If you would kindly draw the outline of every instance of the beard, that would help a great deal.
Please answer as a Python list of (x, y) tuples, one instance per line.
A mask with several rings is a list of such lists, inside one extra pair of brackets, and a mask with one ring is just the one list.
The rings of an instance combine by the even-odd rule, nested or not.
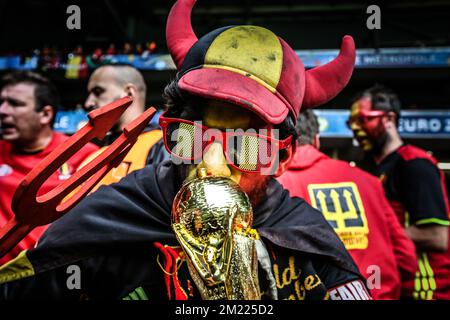
[[(267, 187), (269, 182), (272, 177), (267, 175), (261, 176), (257, 174), (243, 174), (239, 183), (241, 187), (247, 194), (251, 202), (253, 208), (255, 208), (266, 196)], [(254, 175), (258, 175), (258, 179), (253, 178)]]
[(382, 123), (378, 123), (380, 124), (368, 132), (368, 130), (360, 130), (360, 132), (355, 132), (356, 139), (364, 152), (372, 156), (377, 156), (381, 154), (384, 146), (388, 143), (389, 137), (387, 132)]
[(389, 136), (387, 132), (385, 130), (375, 138), (371, 138), (372, 148), (369, 152), (371, 155), (378, 156), (382, 154), (383, 147), (387, 144), (389, 140)]
[[(272, 176), (246, 173), (243, 173), (239, 182), (238, 183), (242, 190), (246, 193), (249, 198), (253, 208), (255, 208), (265, 197), (268, 184)], [(191, 165), (181, 164), (176, 166), (176, 178), (175, 185), (178, 191), (183, 184), (187, 182), (189, 173), (197, 166), (193, 164)]]

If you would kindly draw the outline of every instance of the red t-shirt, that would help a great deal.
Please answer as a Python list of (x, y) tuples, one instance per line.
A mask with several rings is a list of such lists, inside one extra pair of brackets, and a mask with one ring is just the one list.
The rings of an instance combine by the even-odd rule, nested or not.
[[(346, 162), (332, 159), (311, 146), (307, 145), (298, 148), (288, 170), (278, 179), (291, 195), (303, 198), (322, 213), (341, 239), (357, 265), (362, 275), (366, 277), (374, 299), (398, 299), (401, 293), (402, 283), (414, 277), (417, 265), (414, 245), (404, 232), (393, 211), (384, 195), (383, 189), (379, 180), (366, 172), (351, 166)], [(378, 284), (377, 276), (380, 276)]]
[[(59, 145), (69, 137), (59, 133), (54, 133), (51, 142), (44, 150), (33, 153), (18, 153), (14, 151), (10, 143), (0, 140), (0, 226), (2, 226), (15, 215), (10, 206), (16, 189), (21, 181), (35, 166), (55, 149)], [(44, 194), (54, 188), (76, 171), (77, 168), (86, 157), (99, 148), (90, 142), (82, 148), (45, 182), (39, 191), (38, 195)], [(23, 250), (33, 247), (47, 226), (42, 226), (35, 229), (31, 232), (12, 250), (0, 260), (1, 265), (17, 256)]]
[[(429, 225), (436, 225), (449, 226), (449, 207), (447, 191), (445, 185), (443, 172), (438, 169), (436, 159), (420, 148), (409, 145), (403, 145), (381, 161), (377, 168), (377, 174), (382, 180), (386, 195), (395, 211), (400, 222), (406, 226), (413, 225), (419, 226)], [(408, 294), (414, 298), (422, 300), (437, 299), (450, 300), (450, 249), (445, 252), (427, 252), (421, 251), (417, 253), (419, 266), (415, 278), (408, 283)]]

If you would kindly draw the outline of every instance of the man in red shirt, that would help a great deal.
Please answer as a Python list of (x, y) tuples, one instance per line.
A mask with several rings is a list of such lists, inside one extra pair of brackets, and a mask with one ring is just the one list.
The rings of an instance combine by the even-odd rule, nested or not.
[[(58, 101), (58, 95), (56, 89), (47, 79), (36, 73), (25, 71), (20, 71), (3, 76), (0, 94), (0, 225), (4, 225), (14, 214), (11, 208), (12, 199), (17, 187), (24, 176), (61, 143), (68, 138), (65, 135), (53, 132), (52, 126)], [(86, 157), (97, 149), (95, 145), (89, 144), (82, 148), (67, 162), (45, 182), (38, 194), (44, 194), (69, 177)], [(10, 260), (23, 250), (32, 248), (47, 226), (43, 226), (35, 229), (30, 233), (9, 253), (0, 259), (0, 265)]]
[(413, 146), (404, 144), (398, 132), (398, 125), (400, 113), (400, 101), (397, 95), (391, 90), (383, 86), (377, 85), (357, 95), (352, 104), (349, 124), (362, 149), (373, 157), (377, 165), (376, 174), (382, 181), (386, 195), (396, 213), (399, 220), (404, 226), (407, 234), (414, 242), (418, 250), (417, 254), (419, 266), (415, 280), (409, 282), (409, 294), (415, 299), (427, 300), (434, 299), (450, 299), (450, 253), (448, 249), (449, 229), (449, 210), (448, 197), (444, 181), (443, 173), (437, 168), (437, 160), (423, 150)]
[(337, 233), (358, 266), (361, 272), (368, 280), (368, 284), (374, 299), (396, 299), (400, 298), (403, 281), (413, 279), (417, 264), (414, 245), (408, 238), (397, 220), (393, 211), (383, 194), (381, 183), (373, 176), (357, 168), (351, 166), (346, 162), (332, 159), (319, 151), (319, 131), (317, 118), (311, 110), (307, 110), (301, 113), (297, 126), (299, 137), (299, 146), (287, 171), (278, 179), (292, 196), (303, 198), (321, 212)]

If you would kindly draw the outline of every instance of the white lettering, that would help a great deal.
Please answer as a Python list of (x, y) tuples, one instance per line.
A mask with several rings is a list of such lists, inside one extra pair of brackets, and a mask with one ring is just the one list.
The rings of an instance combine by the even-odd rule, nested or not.
[(75, 29), (80, 30), (81, 28), (81, 10), (79, 6), (75, 5), (71, 5), (67, 7), (66, 13), (71, 15), (67, 18), (66, 25), (69, 30), (73, 30)]
[(353, 300), (355, 299), (351, 293), (347, 288), (346, 286), (342, 286), (338, 288), (338, 291), (343, 301), (344, 300)]
[(371, 289), (380, 289), (381, 287), (381, 270), (379, 266), (375, 265), (371, 265), (367, 267), (366, 272), (369, 276), (367, 278), (367, 286)]
[(381, 29), (381, 10), (379, 6), (375, 5), (371, 5), (367, 7), (366, 13), (371, 15), (367, 18), (366, 25), (369, 30), (372, 30), (377, 29), (377, 30)]
[(81, 270), (79, 266), (77, 265), (71, 265), (67, 267), (66, 273), (71, 275), (67, 278), (66, 285), (69, 290), (77, 289), (81, 289)]

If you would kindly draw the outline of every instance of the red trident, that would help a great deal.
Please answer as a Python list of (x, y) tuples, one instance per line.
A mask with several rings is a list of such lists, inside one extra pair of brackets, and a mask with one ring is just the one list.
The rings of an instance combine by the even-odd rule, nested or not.
[[(94, 111), (88, 114), (89, 122), (77, 132), (58, 147), (43, 160), (22, 180), (13, 197), (12, 206), (15, 216), (0, 229), (0, 258), (2, 257), (18, 244), (24, 237), (36, 227), (48, 224), (58, 219), (72, 208), (114, 167), (120, 164), (125, 156), (136, 141), (139, 135), (150, 121), (156, 112), (155, 108), (150, 108), (125, 127), (122, 134), (106, 149), (97, 157), (55, 188), (41, 196), (37, 197), (37, 193), (42, 184), (73, 155), (93, 138), (102, 139), (126, 109), (132, 102), (131, 97), (125, 97)], [(70, 193), (82, 184), (77, 191), (72, 194)], [(70, 194), (70, 198), (64, 199)]]

